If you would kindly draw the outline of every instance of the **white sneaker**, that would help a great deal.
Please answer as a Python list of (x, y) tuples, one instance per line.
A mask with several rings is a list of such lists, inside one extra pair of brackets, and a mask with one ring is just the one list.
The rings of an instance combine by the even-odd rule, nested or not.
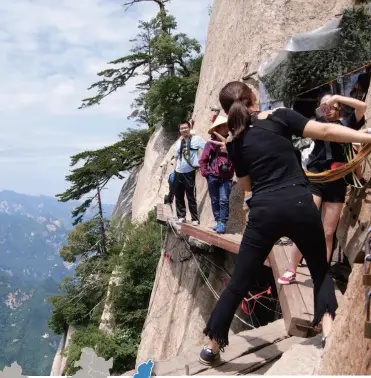
[(175, 222), (179, 224), (181, 223), (185, 223), (185, 218), (177, 218), (179, 219)]
[(201, 225), (200, 224), (200, 222), (198, 221), (192, 221), (192, 225), (197, 226)]

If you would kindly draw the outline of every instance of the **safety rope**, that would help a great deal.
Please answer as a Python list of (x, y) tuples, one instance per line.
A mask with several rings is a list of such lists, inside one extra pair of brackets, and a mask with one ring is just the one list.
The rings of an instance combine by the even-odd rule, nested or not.
[(337, 168), (318, 173), (314, 173), (306, 171), (305, 172), (311, 183), (322, 183), (335, 181), (339, 179), (344, 177), (355, 170), (367, 157), (371, 152), (371, 144), (367, 144), (357, 153), (353, 159), (341, 166)]
[[(173, 233), (177, 238), (180, 237), (188, 247), (188, 251), (191, 256), (194, 257), (193, 253), (190, 248), (191, 248), (191, 246), (188, 240), (181, 235), (178, 234), (171, 223), (168, 223)], [(221, 267), (213, 262), (205, 256), (201, 255), (203, 259), (207, 261), (209, 263), (216, 268), (220, 270), (224, 273), (230, 278), (231, 278), (231, 273), (228, 272), (225, 268)], [(270, 311), (282, 316), (282, 313), (278, 311), (274, 310), (273, 310), (261, 302), (256, 298), (255, 297), (255, 302), (256, 302), (261, 306)], [(263, 299), (266, 299), (270, 301), (274, 301), (278, 302), (278, 300), (273, 298), (274, 297), (266, 297), (262, 295), (266, 292), (270, 294), (270, 292), (266, 291), (263, 292), (258, 296)], [(225, 286), (229, 282), (226, 280), (222, 280)], [(254, 296), (249, 290), (248, 294), (252, 297)], [(246, 298), (244, 298), (248, 301), (250, 299)], [(270, 291), (270, 288), (266, 289)], [(185, 260), (180, 260), (181, 262)], [(216, 277), (218, 278), (217, 274)]]
[[(220, 296), (217, 293), (213, 288), (210, 282), (202, 270), (193, 252), (192, 251), (192, 256), (195, 262), (199, 272), (204, 280), (208, 288), (209, 288), (215, 299), (219, 300)], [(241, 318), (236, 314), (233, 315), (244, 324), (250, 327), (251, 328), (257, 328), (250, 324), (248, 323)]]

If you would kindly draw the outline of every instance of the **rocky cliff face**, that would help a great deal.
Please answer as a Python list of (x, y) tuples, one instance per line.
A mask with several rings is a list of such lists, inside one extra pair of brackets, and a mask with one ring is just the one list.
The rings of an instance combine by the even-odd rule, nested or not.
[(319, 373), (321, 375), (371, 375), (371, 339), (364, 338), (365, 308), (365, 297), (366, 287), (362, 284), (363, 274), (363, 269), (362, 265), (354, 264), (352, 273), (350, 277), (348, 286), (342, 306), (339, 311), (335, 320), (332, 334), (327, 343), (321, 363)]
[[(279, 51), (288, 37), (299, 32), (308, 31), (323, 25), (340, 13), (343, 8), (352, 4), (350, 0), (311, 1), (265, 0), (258, 2), (250, 0), (215, 0), (209, 26), (206, 49), (196, 99), (194, 115), (196, 133), (206, 138), (211, 116), (210, 107), (218, 103), (218, 95), (221, 88), (230, 80), (240, 80), (244, 75), (256, 71), (260, 63), (268, 59)], [(169, 263), (163, 258), (159, 264), (147, 320), (142, 335), (142, 340), (136, 362), (142, 362), (149, 358), (164, 359), (181, 353), (191, 345), (201, 343), (203, 339), (202, 330), (215, 301), (198, 276), (197, 269), (192, 261)], [(162, 201), (167, 188), (167, 179), (172, 151), (167, 152), (174, 140), (168, 140), (160, 129), (152, 138), (147, 148), (144, 166), (140, 174), (133, 201), (133, 217), (139, 219), (145, 216), (157, 203)], [(229, 225), (229, 232), (241, 232), (245, 223), (246, 215), (242, 208), (243, 197), (240, 187), (236, 185), (231, 194), (231, 219)], [(205, 179), (198, 175), (196, 184), (201, 223), (208, 226), (214, 223)], [(174, 244), (172, 249), (178, 253), (184, 247), (170, 236), (169, 240)], [(247, 83), (256, 89), (258, 83), (251, 78)], [(222, 291), (222, 286), (214, 281), (217, 292)]]
[(132, 200), (132, 218), (138, 220), (142, 220), (146, 218), (149, 211), (153, 209), (158, 202), (163, 202), (163, 199), (168, 189), (168, 178), (171, 168), (171, 158), (174, 152), (172, 146), (178, 136), (176, 133), (170, 134), (165, 132), (162, 128), (158, 128), (151, 137), (146, 149), (145, 158), (144, 163), (139, 173), (135, 189)]
[(133, 198), (136, 186), (138, 181), (138, 177), (141, 170), (142, 166), (135, 166), (132, 170), (124, 184), (121, 190), (119, 197), (112, 214), (113, 217), (123, 218), (132, 216), (132, 206)]
[[(198, 265), (208, 277), (209, 282), (216, 292), (220, 293), (224, 287), (220, 272), (213, 270), (200, 259), (193, 258), (183, 240), (178, 238), (175, 233), (169, 231), (165, 241), (161, 259), (158, 266), (147, 317), (142, 333), (141, 342), (137, 356), (137, 365), (152, 358), (157, 361), (166, 359), (171, 356), (186, 354), (189, 350), (190, 346), (202, 343), (204, 339), (202, 331), (215, 303), (215, 299), (199, 273)], [(235, 256), (228, 253), (221, 252), (216, 255), (208, 257), (212, 259), (218, 259), (218, 264), (223, 265), (229, 271), (233, 269)], [(236, 333), (249, 328), (236, 319), (232, 323), (231, 333)], [(171, 260), (164, 257), (165, 253), (171, 253)], [(240, 311), (239, 316), (244, 317)]]

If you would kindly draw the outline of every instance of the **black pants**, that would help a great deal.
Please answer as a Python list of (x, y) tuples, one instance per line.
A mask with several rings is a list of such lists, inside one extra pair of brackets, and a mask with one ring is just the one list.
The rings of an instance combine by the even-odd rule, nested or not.
[(197, 209), (196, 195), (195, 178), (195, 171), (187, 173), (180, 173), (176, 172), (175, 186), (176, 208), (178, 218), (186, 218), (185, 194), (186, 194), (190, 213), (191, 215), (192, 221), (199, 221)]
[(304, 256), (311, 274), (314, 286), (314, 316), (313, 325), (317, 325), (325, 312), (329, 312), (334, 318), (337, 305), (333, 281), (330, 275), (329, 268), (326, 257), (326, 245), (323, 227), (319, 211), (314, 203), (309, 189), (304, 186), (298, 185), (288, 187), (272, 192), (261, 194), (253, 197), (250, 203), (249, 220), (244, 233), (235, 265), (235, 269), (230, 282), (222, 294), (215, 307), (204, 331), (205, 335), (217, 341), (222, 349), (228, 342), (228, 333), (235, 311), (248, 292), (266, 258), (269, 254), (275, 243), (281, 237), (286, 236), (292, 239)]

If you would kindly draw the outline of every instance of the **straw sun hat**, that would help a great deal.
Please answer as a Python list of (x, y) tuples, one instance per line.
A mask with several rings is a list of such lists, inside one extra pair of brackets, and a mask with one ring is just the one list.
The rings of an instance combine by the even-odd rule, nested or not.
[(218, 115), (214, 122), (211, 126), (208, 131), (208, 134), (212, 134), (218, 126), (222, 125), (227, 123), (227, 118), (221, 115)]

